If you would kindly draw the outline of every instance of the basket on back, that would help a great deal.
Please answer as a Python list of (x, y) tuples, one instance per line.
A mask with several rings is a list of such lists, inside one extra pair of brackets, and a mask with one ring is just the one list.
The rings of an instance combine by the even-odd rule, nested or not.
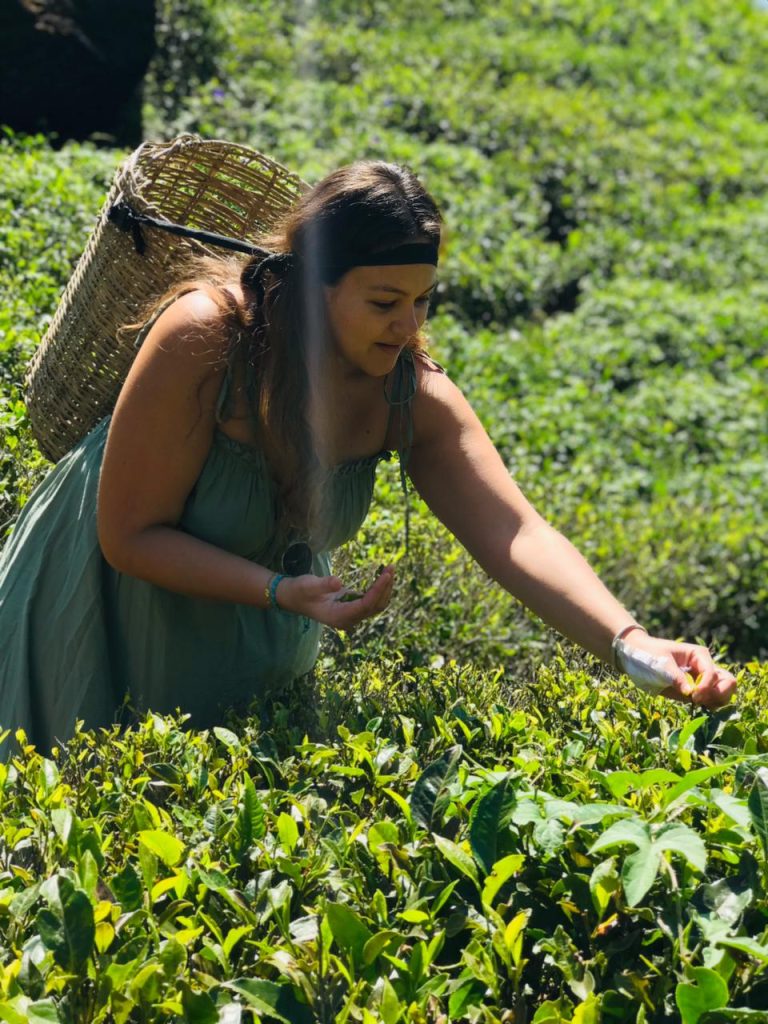
[(179, 277), (191, 254), (220, 252), (220, 248), (134, 220), (131, 213), (251, 242), (277, 221), (307, 188), (300, 178), (254, 150), (241, 146), (187, 135), (164, 144), (144, 143), (119, 169), (96, 226), (64, 292), (52, 321), (29, 365), (25, 381), (27, 407), (32, 428), (43, 452), (54, 461), (62, 457), (111, 410), (136, 352), (131, 338), (121, 341), (117, 330), (122, 324), (134, 322), (148, 302), (164, 293)]

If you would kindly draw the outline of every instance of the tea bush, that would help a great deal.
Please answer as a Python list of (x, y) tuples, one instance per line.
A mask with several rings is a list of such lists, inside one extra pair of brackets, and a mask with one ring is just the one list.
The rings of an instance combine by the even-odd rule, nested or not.
[(404, 673), (396, 660), (380, 659), (344, 679), (334, 667), (285, 704), (272, 702), (247, 720), (202, 732), (184, 732), (182, 719), (148, 717), (126, 732), (80, 733), (46, 759), (25, 744), (10, 764), (1, 767), (3, 885), (0, 889), (0, 940), (4, 948), (0, 1007), (4, 1020), (181, 1020), (373, 1021), (700, 1021), (757, 1020), (768, 994), (764, 977), (768, 788), (765, 671), (754, 665), (742, 673), (743, 706), (705, 715), (674, 708), (556, 660), (533, 681), (457, 669)]

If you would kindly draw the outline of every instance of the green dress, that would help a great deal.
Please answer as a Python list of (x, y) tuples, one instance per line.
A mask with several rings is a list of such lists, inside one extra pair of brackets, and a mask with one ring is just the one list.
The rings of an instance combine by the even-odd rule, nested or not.
[[(90, 729), (111, 724), (127, 696), (135, 711), (173, 712), (177, 707), (190, 714), (190, 724), (203, 728), (221, 721), (227, 708), (244, 709), (255, 697), (272, 694), (312, 668), (317, 656), (321, 625), (278, 610), (184, 596), (113, 570), (102, 556), (97, 537), (96, 504), (98, 480), (109, 423), (108, 418), (100, 422), (42, 481), (26, 504), (0, 559), (0, 727), (23, 730), (41, 750), (71, 736), (78, 718)], [(277, 530), (278, 505), (275, 485), (262, 452), (216, 431), (204, 466), (186, 502), (178, 528), (230, 552), (279, 571), (282, 552)], [(329, 473), (326, 492), (328, 529), (314, 556), (312, 571), (319, 576), (330, 573), (330, 552), (355, 535), (366, 516), (372, 495), (376, 465), (389, 451), (340, 465)], [(401, 418), (401, 437), (407, 446), (410, 432), (410, 402), (415, 378), (412, 355), (406, 351), (400, 358), (388, 399)]]

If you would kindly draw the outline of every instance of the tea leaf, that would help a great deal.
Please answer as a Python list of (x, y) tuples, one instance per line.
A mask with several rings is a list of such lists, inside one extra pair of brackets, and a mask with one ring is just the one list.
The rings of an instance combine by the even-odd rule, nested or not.
[(207, 992), (195, 992), (185, 983), (182, 988), (182, 1005), (184, 1012), (184, 1017), (187, 1024), (218, 1024), (219, 1016), (214, 1001)]
[(716, 1009), (727, 1005), (729, 995), (726, 983), (715, 971), (702, 967), (690, 968), (691, 982), (678, 983), (675, 990), (675, 1001), (681, 1013), (682, 1024), (698, 1024), (701, 1016), (708, 1010)]
[(763, 851), (768, 855), (768, 768), (762, 767), (757, 769), (748, 798), (748, 807), (753, 825), (763, 847)]
[(26, 1009), (27, 1019), (30, 1024), (58, 1024), (61, 1020), (56, 1006), (53, 1000), (47, 999), (41, 1000), (29, 1003)]
[(143, 830), (138, 833), (139, 842), (162, 861), (168, 867), (175, 866), (181, 858), (185, 848), (183, 843), (175, 836), (159, 830)]
[(464, 1011), (474, 1007), (481, 1007), (485, 1000), (485, 985), (474, 979), (468, 979), (450, 994), (448, 1010), (451, 1020), (458, 1020), (465, 1016)]
[(590, 855), (616, 845), (630, 844), (642, 849), (650, 847), (650, 835), (648, 826), (636, 819), (628, 819), (614, 823), (594, 842), (588, 851)]
[(326, 914), (331, 931), (335, 940), (341, 949), (350, 952), (357, 963), (363, 963), (365, 945), (370, 941), (373, 936), (371, 932), (360, 916), (348, 907), (342, 904), (329, 903), (326, 908)]
[(658, 851), (669, 851), (681, 854), (690, 863), (702, 873), (706, 872), (707, 860), (706, 847), (703, 840), (693, 829), (681, 824), (671, 824), (662, 827), (653, 838), (653, 848)]
[(389, 930), (385, 930), (378, 933), (366, 942), (363, 951), (363, 962), (366, 966), (372, 964), (382, 952), (398, 945), (402, 940), (402, 936), (397, 932)]
[(527, 925), (530, 915), (530, 911), (520, 911), (509, 923), (506, 927), (504, 933), (504, 943), (509, 950), (516, 967), (520, 964), (522, 953), (522, 946), (524, 930)]
[(116, 898), (124, 910), (129, 911), (137, 909), (142, 906), (142, 891), (141, 880), (132, 865), (128, 863), (118, 874), (111, 879), (110, 886)]
[(453, 842), (433, 832), (433, 839), (438, 850), (450, 863), (476, 884), (479, 888), (479, 879), (475, 865), (470, 855)]
[(0, 1020), (6, 1021), (9, 1024), (28, 1024), (29, 1018), (27, 1015), (20, 1012), (7, 1001), (0, 1001)]
[(698, 1024), (768, 1024), (768, 1012), (761, 1010), (746, 1008), (722, 1008), (705, 1012), (698, 1020)]
[(233, 753), (237, 753), (241, 748), (241, 744), (238, 736), (230, 730), (223, 727), (218, 726), (213, 728), (213, 733), (225, 747)]
[(262, 979), (240, 978), (230, 982), (224, 982), (222, 986), (239, 993), (258, 1013), (287, 1024), (312, 1024), (313, 1017), (308, 1007), (298, 1002), (290, 987)]
[(666, 790), (662, 799), (662, 807), (668, 807), (683, 794), (703, 782), (723, 772), (727, 767), (723, 765), (714, 765), (689, 772), (673, 786)]
[(508, 817), (514, 802), (514, 796), (507, 793), (509, 778), (505, 777), (480, 797), (473, 806), (470, 818), (470, 843), (473, 854), (486, 875), (490, 873), (497, 859), (499, 837), (508, 822)]
[(482, 902), (488, 906), (492, 906), (495, 898), (499, 891), (508, 880), (521, 869), (525, 861), (524, 854), (511, 854), (494, 863), (492, 868), (485, 880), (482, 892)]
[(251, 848), (253, 843), (263, 838), (266, 833), (265, 812), (261, 801), (250, 777), (246, 774), (244, 778), (242, 798), (238, 815), (236, 820), (235, 831), (237, 842), (237, 850), (241, 855)]
[(657, 875), (659, 866), (659, 854), (650, 846), (640, 849), (624, 858), (621, 871), (621, 877), (627, 903), (631, 907), (637, 906), (650, 889)]
[(745, 953), (764, 963), (768, 963), (768, 946), (762, 944), (751, 938), (737, 936), (739, 937), (728, 937), (720, 938), (715, 942), (719, 946), (735, 949)]
[(601, 918), (608, 907), (612, 896), (619, 888), (619, 876), (615, 866), (615, 858), (611, 857), (597, 865), (594, 869), (589, 879), (590, 892), (596, 911)]
[(51, 821), (57, 834), (66, 848), (68, 845), (73, 826), (75, 822), (75, 818), (72, 812), (69, 808), (56, 808), (51, 811)]
[(441, 815), (449, 799), (447, 788), (456, 777), (458, 769), (458, 764), (463, 751), (461, 745), (454, 745), (445, 754), (426, 768), (415, 784), (410, 799), (410, 805), (414, 820), (430, 832)]
[(292, 852), (298, 841), (299, 835), (298, 827), (294, 819), (289, 815), (283, 812), (279, 816), (277, 820), (277, 826), (278, 834), (282, 845), (288, 852)]

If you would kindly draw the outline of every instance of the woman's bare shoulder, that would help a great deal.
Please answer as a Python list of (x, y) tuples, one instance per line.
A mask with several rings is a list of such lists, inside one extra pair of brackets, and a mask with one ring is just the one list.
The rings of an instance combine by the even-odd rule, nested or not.
[(160, 347), (168, 353), (193, 359), (214, 354), (225, 355), (229, 348), (233, 332), (237, 324), (239, 308), (239, 297), (228, 290), (199, 287), (185, 292), (169, 304), (157, 317), (147, 335), (142, 349)]
[(463, 392), (453, 381), (445, 368), (426, 353), (419, 353), (415, 359), (416, 377), (416, 389), (414, 397), (414, 445), (440, 438), (455, 430), (463, 432), (476, 418)]

